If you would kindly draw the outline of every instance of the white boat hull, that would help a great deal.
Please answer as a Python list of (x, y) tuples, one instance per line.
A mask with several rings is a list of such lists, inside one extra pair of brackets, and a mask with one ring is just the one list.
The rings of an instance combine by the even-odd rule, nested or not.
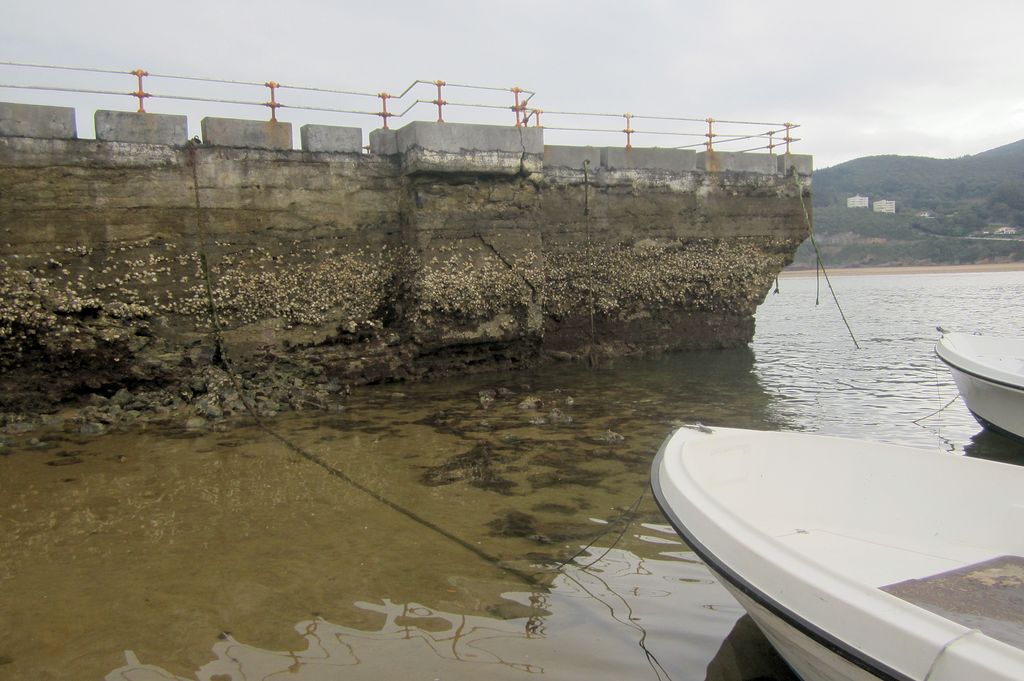
[(920, 449), (801, 434), (683, 428), (666, 440), (653, 465), (652, 486), (657, 502), (677, 532), (735, 596), (794, 671), (806, 681), (864, 681), (870, 678), (903, 681), (1021, 681), (1024, 677), (1024, 539), (1024, 468)]
[(1024, 440), (1024, 339), (952, 333), (943, 336), (936, 345), (935, 351), (939, 358), (950, 367), (951, 373), (963, 400), (972, 415), (985, 427), (1011, 437)]
[(950, 370), (959, 392), (969, 411), (985, 428), (1024, 440), (1024, 391), (1011, 387), (991, 382), (983, 378), (970, 374), (950, 365)]

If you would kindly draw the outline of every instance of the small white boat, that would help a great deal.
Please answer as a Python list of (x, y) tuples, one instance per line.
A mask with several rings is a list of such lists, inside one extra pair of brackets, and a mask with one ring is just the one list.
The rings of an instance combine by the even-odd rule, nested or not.
[(657, 502), (678, 533), (730, 590), (797, 674), (807, 681), (883, 679), (906, 681), (1019, 681), (1024, 678), (1024, 478), (1022, 467), (953, 455), (946, 452), (811, 435), (698, 427), (679, 429), (665, 441), (653, 465), (652, 486)]
[(938, 342), (935, 351), (939, 358), (949, 366), (958, 389), (969, 410), (984, 427), (1024, 440), (1024, 339), (1020, 338), (954, 333), (945, 333)]

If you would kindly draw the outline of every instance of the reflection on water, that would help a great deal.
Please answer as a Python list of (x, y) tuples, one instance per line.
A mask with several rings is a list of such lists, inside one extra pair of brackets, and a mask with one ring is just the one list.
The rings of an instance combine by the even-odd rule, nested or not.
[[(527, 673), (543, 673), (544, 669), (528, 663), (505, 658), (519, 641), (542, 636), (531, 622), (509, 621), (441, 612), (419, 604), (396, 604), (384, 599), (382, 604), (356, 603), (356, 607), (385, 616), (385, 621), (379, 631), (363, 631), (329, 622), (321, 618), (297, 623), (295, 630), (306, 640), (307, 646), (303, 651), (279, 651), (265, 650), (238, 641), (228, 634), (213, 647), (214, 660), (200, 668), (194, 675), (200, 679), (265, 680), (285, 675), (297, 681), (328, 678), (391, 678), (401, 670), (394, 668), (393, 661), (410, 655), (406, 648), (412, 648), (412, 669), (422, 670), (427, 664), (435, 675), (451, 663), (467, 663), (477, 667), (477, 671), (493, 678), (493, 670), (485, 670), (488, 665), (499, 665)], [(154, 665), (142, 664), (133, 652), (126, 651), (126, 665), (106, 675), (108, 681), (136, 681), (184, 679)], [(359, 666), (355, 672), (347, 668)]]
[(354, 392), (342, 412), (285, 414), (268, 422), (274, 434), (242, 421), (221, 432), (191, 432), (159, 427), (89, 437), (57, 431), (10, 437), (0, 461), (0, 679), (237, 680), (284, 678), (523, 678), (537, 673), (560, 679), (792, 679), (732, 599), (669, 530), (647, 491), (651, 459), (668, 432), (682, 423), (769, 429), (792, 429), (922, 445), (1020, 463), (1020, 446), (981, 430), (958, 400), (949, 372), (933, 357), (936, 327), (1006, 333), (1024, 314), (1024, 274), (844, 278), (834, 283), (863, 350), (855, 350), (833, 305), (813, 306), (814, 280), (785, 280), (758, 313), (758, 333), (750, 350), (686, 353), (653, 360), (621, 361), (592, 370), (578, 365), (549, 366), (543, 372), (471, 377), (431, 384), (375, 387)]
[[(781, 671), (780, 679), (790, 678), (769, 649), (745, 626), (736, 626), (738, 608), (704, 568), (680, 547), (669, 526), (646, 526), (660, 535), (640, 539), (659, 546), (675, 545), (678, 549), (650, 559), (619, 549), (595, 549), (580, 561), (590, 567), (570, 565), (543, 591), (507, 593), (502, 596), (519, 607), (501, 617), (451, 613), (421, 603), (359, 602), (354, 606), (382, 620), (376, 629), (360, 629), (316, 618), (299, 622), (294, 629), (304, 640), (304, 648), (282, 651), (260, 648), (226, 634), (212, 647), (212, 659), (186, 678), (141, 660), (134, 651), (125, 651), (126, 664), (106, 675), (106, 681), (184, 681), (188, 678), (222, 681), (268, 681), (279, 677), (305, 681), (317, 679), (446, 678), (520, 679), (542, 674), (559, 678), (688, 679), (680, 670), (702, 670), (712, 664), (712, 681), (740, 681), (751, 668)], [(676, 629), (679, 620), (700, 630), (683, 639)], [(726, 641), (716, 653), (715, 642)]]
[(999, 434), (981, 428), (963, 447), (964, 453), (969, 456), (988, 459), (1016, 465), (1024, 465), (1024, 444)]

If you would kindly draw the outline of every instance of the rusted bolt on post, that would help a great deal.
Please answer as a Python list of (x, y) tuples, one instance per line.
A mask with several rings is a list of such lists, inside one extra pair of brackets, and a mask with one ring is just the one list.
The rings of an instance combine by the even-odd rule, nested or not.
[(437, 88), (437, 99), (431, 102), (436, 105), (438, 110), (438, 116), (437, 123), (443, 123), (442, 106), (448, 103), (442, 98), (442, 87), (446, 85), (446, 82), (442, 80), (435, 80), (434, 84)]
[(129, 72), (137, 78), (137, 90), (131, 94), (138, 99), (138, 112), (145, 113), (144, 104), (144, 99), (151, 96), (150, 94), (145, 92), (143, 86), (143, 78), (149, 75), (148, 72), (142, 69), (137, 69)]
[(270, 101), (263, 104), (271, 109), (271, 122), (277, 122), (276, 109), (284, 105), (277, 102), (276, 97), (276, 89), (281, 86), (276, 81), (267, 81), (264, 85), (270, 89)]

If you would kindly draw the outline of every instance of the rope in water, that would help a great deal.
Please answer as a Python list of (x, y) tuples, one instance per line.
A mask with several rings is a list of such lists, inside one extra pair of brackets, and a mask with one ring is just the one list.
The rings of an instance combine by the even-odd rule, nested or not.
[(961, 397), (957, 394), (945, 404), (943, 406), (927, 415), (911, 421), (911, 423), (918, 424), (922, 421), (926, 420), (941, 413), (955, 402)]

